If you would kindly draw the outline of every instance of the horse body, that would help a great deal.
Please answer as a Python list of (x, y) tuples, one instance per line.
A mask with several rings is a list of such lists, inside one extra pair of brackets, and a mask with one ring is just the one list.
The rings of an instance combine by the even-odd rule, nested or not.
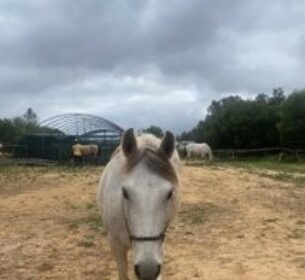
[(213, 155), (212, 156), (212, 151), (208, 144), (204, 143), (189, 143), (186, 147), (187, 157), (189, 158), (192, 156), (200, 156), (201, 158), (205, 158), (203, 157), (208, 156), (210, 161), (212, 159)]
[(97, 200), (99, 207), (108, 235), (109, 243), (117, 263), (120, 280), (127, 280), (127, 252), (131, 247), (133, 251), (133, 262), (136, 275), (140, 279), (155, 280), (160, 273), (163, 255), (162, 246), (165, 232), (175, 213), (178, 205), (178, 192), (179, 180), (178, 176), (179, 158), (175, 148), (173, 135), (169, 133), (161, 140), (151, 135), (143, 135), (136, 138), (131, 130), (127, 130), (123, 136), (121, 145), (105, 169), (99, 184)]
[(79, 156), (92, 156), (95, 158), (97, 157), (99, 150), (99, 149), (98, 145), (94, 144), (84, 145), (79, 143), (72, 146), (73, 154)]
[(97, 157), (100, 152), (99, 147), (98, 145), (94, 144), (85, 145), (77, 143), (72, 146), (73, 158), (74, 164), (79, 165), (77, 164), (82, 165), (83, 161), (83, 156), (92, 156), (94, 162), (96, 163), (97, 161)]

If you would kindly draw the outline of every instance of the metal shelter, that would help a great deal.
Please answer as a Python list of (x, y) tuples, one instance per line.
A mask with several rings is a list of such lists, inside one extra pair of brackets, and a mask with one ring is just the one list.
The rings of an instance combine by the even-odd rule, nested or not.
[[(109, 159), (113, 151), (119, 144), (123, 130), (121, 127), (110, 121), (101, 117), (87, 114), (65, 114), (52, 117), (45, 120), (40, 123), (41, 132), (33, 133), (35, 134), (26, 135), (21, 139), (17, 149), (15, 151), (15, 156), (19, 157), (38, 158), (55, 160), (63, 162), (71, 159), (72, 153), (72, 146), (76, 139), (82, 144), (97, 144), (101, 152), (98, 157), (98, 163), (105, 164)], [(90, 157), (84, 159), (85, 163), (91, 161)]]
[(101, 117), (87, 114), (81, 114), (64, 114), (55, 116), (47, 119), (41, 122), (40, 126), (60, 131), (66, 135), (72, 135), (74, 136), (90, 134), (95, 134), (101, 132), (106, 132), (112, 134), (121, 134), (123, 131), (123, 129), (114, 123)]

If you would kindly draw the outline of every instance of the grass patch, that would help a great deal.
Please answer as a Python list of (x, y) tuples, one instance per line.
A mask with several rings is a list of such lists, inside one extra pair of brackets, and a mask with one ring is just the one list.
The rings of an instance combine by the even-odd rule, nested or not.
[(69, 165), (63, 165), (41, 166), (30, 166), (14, 164), (2, 165), (0, 163), (0, 174), (4, 174), (33, 173), (33, 172), (38, 174), (53, 173), (60, 174), (64, 176), (67, 174), (69, 175), (72, 174), (76, 175), (79, 174), (81, 175), (85, 173), (93, 173), (93, 174), (97, 171), (102, 172), (103, 168), (103, 166), (86, 166), (79, 168), (75, 168)]
[(185, 165), (188, 166), (193, 166), (195, 167), (200, 166), (198, 167), (202, 166), (217, 167), (217, 165), (215, 161), (199, 160), (193, 159), (189, 159), (185, 161)]
[(92, 202), (88, 202), (86, 205), (86, 207), (88, 210), (96, 208), (96, 204)]
[(212, 203), (198, 203), (194, 204), (183, 204), (180, 211), (178, 216), (181, 222), (185, 224), (193, 225), (197, 225), (205, 223), (207, 219), (214, 215), (213, 214), (221, 212), (221, 208), (216, 205)]
[(68, 227), (70, 230), (75, 230), (82, 226), (89, 226), (89, 230), (90, 229), (94, 231), (102, 231), (103, 229), (103, 223), (100, 215), (98, 214), (100, 213), (89, 213), (89, 215), (83, 218), (72, 220), (73, 221), (69, 222)]
[(52, 263), (50, 262), (44, 262), (40, 264), (37, 268), (39, 271), (44, 272), (50, 270), (51, 270), (56, 266)]
[(305, 239), (305, 229), (301, 229), (297, 228), (298, 229), (294, 229), (291, 233), (291, 234), (288, 235), (288, 238), (295, 239)]
[(293, 173), (301, 173), (305, 174), (305, 161), (302, 160), (298, 161), (278, 161), (277, 157), (273, 156), (265, 156), (267, 157), (236, 159), (216, 159), (214, 163), (215, 164), (223, 164), (237, 167), (248, 168), (254, 168), (265, 169), (275, 171), (279, 171)]
[(255, 173), (265, 177), (280, 181), (291, 181), (295, 183), (299, 184), (299, 186), (305, 186), (305, 162), (303, 159), (295, 160), (286, 160), (278, 161), (278, 156), (264, 156), (266, 157), (236, 158), (235, 159), (229, 158), (216, 158), (212, 161), (207, 161), (189, 160), (184, 163), (188, 166), (205, 166), (211, 168), (238, 168), (247, 169), (247, 171)]
[(95, 231), (101, 231), (103, 228), (103, 222), (99, 213), (97, 212), (93, 212), (95, 213), (90, 213), (90, 214), (85, 221), (89, 226), (89, 228)]
[(85, 221), (89, 226), (90, 229), (97, 231), (101, 231), (103, 227), (103, 222), (96, 203), (92, 201), (88, 202), (87, 202), (85, 207), (89, 212), (89, 214)]
[[(275, 180), (282, 181), (291, 181), (298, 184), (299, 187), (305, 187), (304, 181), (305, 183), (305, 174), (301, 176), (296, 175), (292, 173), (282, 172), (277, 173), (273, 174), (261, 173), (263, 172), (259, 173), (259, 174), (265, 177), (267, 177)], [(304, 185), (303, 185), (302, 185), (303, 182)]]
[(78, 221), (71, 221), (73, 222), (69, 223), (68, 227), (70, 230), (74, 230), (78, 229), (78, 228), (80, 224), (80, 222)]
[[(86, 212), (88, 212), (88, 215), (84, 217), (73, 220), (68, 224), (68, 228), (71, 230), (75, 230), (79, 228), (81, 226), (88, 226), (90, 230), (97, 231), (103, 231), (103, 222), (95, 203), (91, 202), (90, 203), (88, 202), (85, 206)], [(80, 209), (80, 206), (76, 208)]]
[(85, 236), (83, 239), (78, 242), (78, 246), (84, 247), (87, 248), (94, 247), (95, 245), (94, 240), (94, 236)]
[(295, 223), (298, 225), (305, 225), (305, 220), (299, 220)]

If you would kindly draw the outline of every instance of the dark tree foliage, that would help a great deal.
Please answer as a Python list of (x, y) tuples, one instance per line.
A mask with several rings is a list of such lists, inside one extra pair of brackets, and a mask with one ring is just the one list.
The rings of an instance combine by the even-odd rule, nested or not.
[(278, 127), (280, 132), (282, 145), (286, 147), (297, 149), (305, 149), (305, 89), (300, 91), (296, 91), (291, 94), (282, 104), (281, 117)]
[(35, 112), (30, 108), (29, 108), (23, 116), (24, 117), (18, 117), (11, 119), (0, 119), (0, 142), (6, 144), (16, 144), (20, 139), (23, 135), (31, 133), (39, 132), (40, 127), (38, 126), (37, 121), (37, 116)]
[(150, 133), (160, 138), (163, 136), (163, 133), (161, 128), (157, 126), (151, 125), (151, 126), (147, 128), (142, 130), (142, 132), (146, 133)]
[(273, 90), (272, 96), (270, 97), (262, 93), (257, 95), (254, 100), (245, 100), (238, 96), (231, 96), (223, 98), (218, 101), (213, 101), (208, 109), (208, 113), (204, 121), (200, 121), (192, 131), (181, 133), (181, 140), (194, 140), (197, 142), (208, 142), (213, 148), (226, 149), (230, 148), (245, 149), (249, 149), (280, 146), (280, 135), (277, 126), (280, 120), (280, 115), (281, 105), (285, 100), (283, 89), (279, 88)]
[(34, 112), (32, 108), (28, 108), (24, 115), (23, 114), (23, 119), (24, 119), (26, 123), (30, 123), (34, 125), (36, 125), (38, 122), (37, 114)]

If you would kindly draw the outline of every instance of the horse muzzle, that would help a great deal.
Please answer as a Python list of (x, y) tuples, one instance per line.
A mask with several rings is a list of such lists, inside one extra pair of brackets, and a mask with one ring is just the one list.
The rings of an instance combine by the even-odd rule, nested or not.
[(161, 271), (161, 264), (157, 262), (147, 262), (141, 261), (134, 265), (134, 267), (135, 273), (138, 279), (141, 280), (156, 280), (159, 275)]

